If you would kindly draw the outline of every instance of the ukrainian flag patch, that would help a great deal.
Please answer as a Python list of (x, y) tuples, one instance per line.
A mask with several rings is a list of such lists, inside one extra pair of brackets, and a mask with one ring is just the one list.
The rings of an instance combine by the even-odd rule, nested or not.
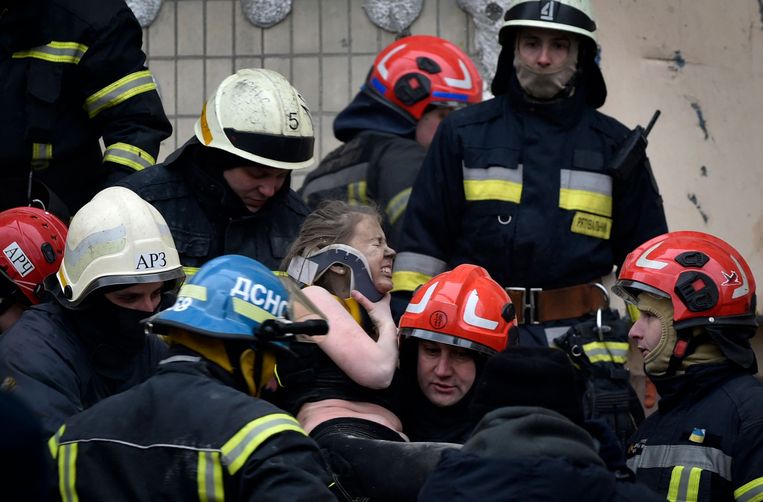
[(689, 437), (689, 441), (696, 443), (704, 443), (705, 438), (706, 430), (701, 428), (693, 428), (693, 430)]

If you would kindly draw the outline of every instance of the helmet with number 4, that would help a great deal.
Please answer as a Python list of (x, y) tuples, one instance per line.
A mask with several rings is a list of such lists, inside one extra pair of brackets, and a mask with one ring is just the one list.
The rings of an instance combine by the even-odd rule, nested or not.
[(482, 79), (472, 60), (456, 45), (444, 39), (428, 35), (412, 35), (393, 42), (378, 54), (374, 62), (365, 86), (366, 91), (373, 96), (380, 97), (385, 103), (415, 122), (419, 121), (429, 107), (436, 106), (452, 108), (482, 101)]
[(578, 68), (582, 75), (577, 78), (578, 85), (584, 84), (588, 103), (597, 108), (604, 104), (607, 94), (606, 85), (598, 64), (597, 25), (590, 0), (512, 0), (507, 7), (504, 16), (504, 23), (499, 33), (499, 41), (502, 47), (491, 89), (496, 96), (507, 93), (512, 76), (515, 72), (514, 59), (517, 33), (524, 28), (536, 28), (559, 31), (577, 35), (580, 40), (580, 48), (578, 58)]
[(104, 287), (168, 281), (178, 282), (184, 278), (184, 273), (169, 229), (164, 219), (156, 209), (129, 189), (122, 187), (111, 187), (101, 191), (75, 214), (69, 228), (63, 260), (57, 273), (48, 277), (45, 282), (46, 289), (50, 291), (61, 304), (69, 308), (77, 308), (94, 291)]
[(312, 121), (308, 107), (301, 95), (281, 74), (269, 69), (243, 69), (223, 80), (205, 104), (200, 117), (195, 126), (195, 135), (203, 145), (221, 150), (255, 163), (276, 168), (293, 170), (307, 167), (313, 163), (314, 135)]
[(30, 207), (17, 207), (0, 212), (0, 248), (3, 252), (0, 256), (0, 312), (4, 305), (21, 301), (28, 304), (38, 304), (43, 298), (43, 279), (57, 271), (63, 257), (67, 231), (66, 225), (55, 216), (41, 209)]
[(418, 338), (474, 350), (485, 355), (491, 355), (506, 348), (509, 340), (509, 330), (516, 327), (515, 310), (505, 290), (490, 277), (485, 269), (475, 265), (463, 264), (450, 271), (438, 275), (417, 289), (400, 320), (400, 336)]

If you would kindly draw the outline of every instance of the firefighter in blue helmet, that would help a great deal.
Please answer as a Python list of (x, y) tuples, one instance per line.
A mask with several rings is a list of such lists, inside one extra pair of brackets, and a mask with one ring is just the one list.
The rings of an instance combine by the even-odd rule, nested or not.
[[(123, 0), (0, 0), (0, 108), (4, 112), (0, 125), (0, 181), (12, 178), (29, 178), (31, 170), (36, 179), (46, 183), (65, 203), (70, 214), (74, 213), (108, 183), (154, 164), (161, 142), (171, 134), (172, 128), (165, 115), (154, 78), (145, 65), (140, 24)], [(99, 139), (103, 140), (105, 151), (99, 146)]]
[(596, 26), (588, 0), (539, 1), (517, 0), (509, 1), (500, 35), (502, 47), (492, 88), (495, 99), (454, 112), (441, 123), (410, 195), (399, 253), (394, 266), (394, 295), (406, 295), (431, 277), (465, 262), (485, 267), (492, 278), (507, 289), (517, 309), (521, 345), (545, 345), (606, 304), (606, 290), (595, 285), (639, 243), (667, 230), (662, 203), (643, 150), (634, 151), (636, 161), (630, 169), (615, 169), (613, 161), (630, 131), (616, 120), (597, 111), (606, 99), (606, 86), (597, 63)]
[(143, 384), (107, 400), (66, 422), (49, 442), (59, 469), (58, 487), (63, 500), (220, 500), (336, 500), (328, 487), (332, 483), (316, 444), (309, 439), (295, 418), (257, 397), (273, 378), (275, 352), (289, 353), (289, 342), (305, 335), (325, 335), (328, 326), (318, 312), (289, 280), (279, 278), (260, 262), (238, 255), (224, 255), (208, 262), (181, 290), (174, 306), (149, 318), (148, 328), (166, 333), (172, 347), (167, 358), (160, 362), (159, 371)]

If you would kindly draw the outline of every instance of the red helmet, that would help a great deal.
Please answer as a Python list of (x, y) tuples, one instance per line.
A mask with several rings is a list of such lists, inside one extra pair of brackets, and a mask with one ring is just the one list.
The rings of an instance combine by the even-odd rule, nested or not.
[(373, 95), (375, 90), (387, 102), (392, 104), (395, 109), (404, 111), (416, 121), (420, 119), (430, 105), (452, 107), (482, 101), (482, 79), (474, 63), (459, 47), (448, 41), (438, 37), (426, 35), (412, 35), (393, 42), (378, 54), (368, 77), (366, 87)]
[(406, 337), (414, 337), (466, 348), (490, 355), (503, 350), (507, 345), (509, 337), (509, 329), (516, 326), (513, 306), (505, 290), (490, 277), (484, 268), (474, 265), (464, 264), (431, 279), (416, 291), (400, 320), (400, 335)]
[[(67, 227), (61, 220), (44, 210), (32, 207), (17, 207), (0, 212), (0, 274), (9, 280), (0, 279), (4, 283), (3, 288), (9, 292), (20, 291), (32, 305), (40, 302), (43, 289), (43, 281), (45, 277), (57, 271), (62, 260), (66, 243)], [(8, 294), (0, 295), (7, 299)]]
[(702, 325), (721, 326), (755, 326), (755, 281), (750, 268), (739, 252), (723, 240), (708, 234), (692, 231), (680, 231), (663, 234), (647, 241), (628, 255), (619, 274), (619, 279), (612, 291), (634, 304), (638, 293), (645, 292), (671, 300), (674, 311), (673, 321), (676, 329)]

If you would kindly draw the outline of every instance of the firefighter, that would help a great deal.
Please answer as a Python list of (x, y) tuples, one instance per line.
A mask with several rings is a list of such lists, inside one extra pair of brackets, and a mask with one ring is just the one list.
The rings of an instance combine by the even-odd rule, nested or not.
[(719, 238), (701, 232), (681, 231), (661, 235), (642, 244), (627, 256), (614, 291), (638, 309), (641, 315), (628, 333), (644, 356), (644, 370), (655, 385), (661, 397), (656, 411), (645, 420), (631, 439), (627, 452), (629, 466), (636, 474), (637, 479), (670, 500), (715, 501), (750, 501), (763, 499), (763, 385), (752, 376), (757, 372), (757, 362), (749, 340), (755, 335), (757, 326), (755, 281), (751, 269), (738, 251)]
[(399, 241), (403, 218), (411, 188), (433, 136), (441, 120), (453, 109), (481, 101), (483, 83), (475, 65), (459, 47), (442, 38), (426, 35), (413, 35), (396, 40), (378, 54), (361, 90), (334, 121), (334, 136), (344, 143), (326, 156), (318, 167), (308, 175), (300, 191), (307, 204), (314, 210), (323, 200), (338, 199), (351, 203), (375, 202), (384, 213), (383, 229), (393, 249)]
[(47, 434), (52, 434), (65, 419), (105, 398), (143, 381), (151, 374), (166, 350), (166, 345), (156, 336), (146, 336), (139, 321), (157, 311), (163, 292), (173, 291), (184, 276), (172, 238), (162, 217), (153, 207), (125, 188), (111, 187), (100, 192), (76, 213), (69, 228), (63, 259), (57, 272), (45, 279), (45, 287), (56, 301), (36, 305), (25, 311), (20, 318), (0, 339), (0, 378), (4, 386), (13, 390), (37, 413)]
[(305, 334), (324, 335), (328, 327), (289, 279), (281, 279), (260, 263), (239, 255), (225, 255), (209, 261), (182, 288), (174, 306), (149, 318), (149, 327), (167, 333), (172, 347), (155, 375), (142, 384), (106, 400), (67, 421), (50, 441), (50, 448), (58, 464), (59, 490), (62, 500), (262, 500), (327, 501), (336, 499), (327, 486), (332, 483), (318, 448), (292, 416), (256, 397), (274, 376), (274, 353), (289, 354), (288, 341)]
[(464, 264), (433, 278), (417, 291), (400, 320), (402, 389), (403, 401), (402, 410), (403, 430), (412, 441), (430, 441), (462, 443), (476, 424), (477, 417), (470, 416), (469, 408), (474, 386), (486, 362), (491, 356), (507, 347), (510, 331), (516, 338), (516, 324), (513, 307), (507, 294), (481, 267)]
[(454, 112), (443, 121), (428, 152), (410, 197), (394, 274), (394, 294), (405, 296), (431, 277), (465, 262), (483, 266), (498, 283), (507, 288), (517, 310), (521, 345), (546, 345), (600, 308), (607, 308), (606, 289), (596, 285), (641, 242), (667, 230), (662, 203), (644, 151), (633, 169), (614, 171), (612, 162), (630, 131), (612, 118), (596, 111), (606, 100), (606, 87), (597, 63), (596, 27), (589, 0), (566, 0), (551, 2), (514, 0), (508, 4), (499, 38), (502, 47), (492, 88), (495, 99)]
[(169, 225), (183, 265), (189, 275), (209, 259), (225, 254), (241, 254), (255, 259), (274, 270), (278, 268), (309, 209), (290, 188), (291, 171), (309, 166), (313, 161), (314, 134), (309, 109), (299, 93), (280, 73), (265, 69), (243, 69), (223, 80), (205, 104), (195, 126), (195, 135), (159, 165), (126, 178), (119, 183), (134, 191), (158, 209)]
[[(0, 179), (33, 177), (45, 182), (66, 204), (72, 215), (109, 182), (154, 164), (162, 140), (170, 136), (171, 126), (165, 115), (153, 76), (145, 66), (145, 55), (141, 50), (142, 30), (131, 9), (121, 0), (0, 0), (0, 105), (4, 112), (0, 133), (3, 140), (0, 146)], [(100, 150), (99, 139), (103, 140), (105, 151)]]
[(49, 275), (57, 271), (63, 257), (67, 231), (66, 225), (55, 216), (41, 209), (32, 207), (19, 207), (0, 212), (0, 248), (3, 252), (0, 256), (0, 334), (8, 330), (28, 307), (50, 299), (44, 289), (43, 281)]
[(544, 347), (510, 347), (488, 360), (481, 377), (475, 386), (472, 409), (481, 419), (461, 449), (444, 451), (439, 463), (419, 492), (418, 501), (498, 502), (508, 500), (526, 500), (602, 502), (628, 501), (651, 502), (665, 500), (634, 480), (633, 473), (627, 470), (622, 453), (616, 445), (617, 441), (611, 430), (596, 428), (584, 420), (574, 367), (562, 351)]

